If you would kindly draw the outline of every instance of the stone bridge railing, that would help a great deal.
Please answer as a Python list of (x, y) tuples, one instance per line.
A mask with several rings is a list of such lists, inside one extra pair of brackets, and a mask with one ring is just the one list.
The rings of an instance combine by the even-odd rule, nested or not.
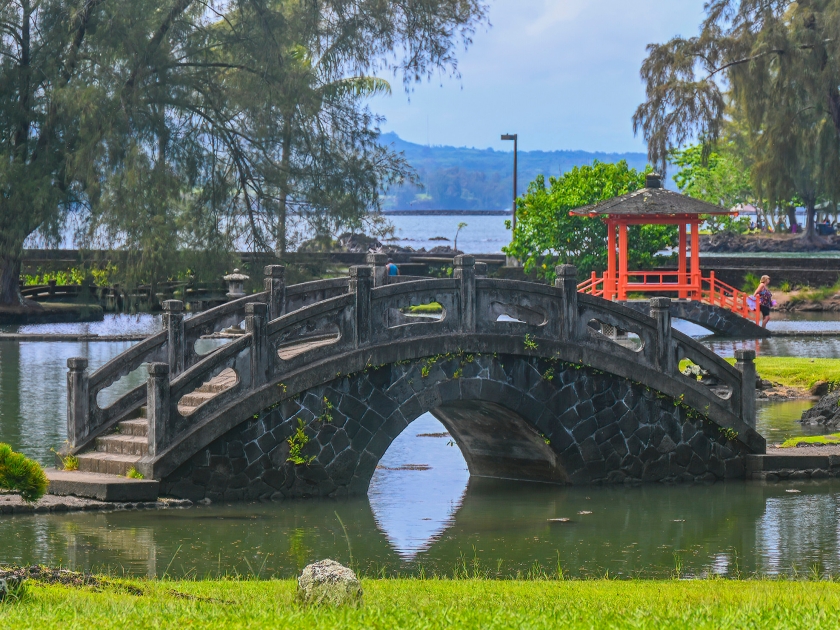
[[(185, 318), (183, 303), (176, 300), (165, 301), (162, 306), (164, 330), (133, 346), (107, 363), (91, 374), (87, 374), (88, 361), (84, 358), (68, 359), (68, 443), (72, 452), (79, 452), (94, 442), (96, 438), (112, 430), (118, 422), (130, 416), (147, 403), (147, 383), (139, 385), (104, 409), (99, 403), (100, 393), (145, 364), (166, 363), (169, 369), (169, 378), (174, 380), (178, 375), (207, 358), (196, 351), (196, 341), (247, 320), (248, 304), (263, 304), (266, 308), (263, 318), (273, 319), (348, 292), (349, 278), (338, 278), (286, 286), (284, 266), (273, 265), (265, 268), (264, 292), (244, 297), (201, 313), (189, 319)], [(406, 276), (388, 278), (385, 269), (387, 255), (369, 253), (367, 260), (373, 269), (377, 284), (417, 280)]]
[[(381, 259), (373, 258), (373, 266), (353, 267), (349, 278), (284, 287), (282, 268), (267, 268), (266, 292), (238, 300), (185, 321), (177, 304), (168, 303), (165, 317), (166, 329), (127, 351), (87, 377), (85, 359), (68, 360), (68, 441), (76, 453), (145, 404), (149, 423), (148, 453), (139, 470), (156, 473), (152, 463), (170, 448), (188, 452), (193, 428), (211, 423), (216, 415), (250, 393), (273, 383), (280, 385), (286, 376), (347, 353), (423, 339), (455, 336), (476, 342), (482, 352), (494, 352), (493, 339), (515, 336), (523, 340), (525, 353), (539, 355), (537, 341), (562, 342), (602, 357), (596, 368), (632, 379), (628, 364), (665, 379), (671, 395), (722, 426), (755, 427), (755, 385), (754, 352), (740, 352), (735, 368), (699, 343), (672, 329), (669, 298), (653, 298), (649, 317), (604, 299), (578, 294), (575, 267), (560, 266), (555, 286), (478, 277), (472, 256), (458, 256), (452, 279), (387, 279)], [(97, 404), (98, 392), (144, 363), (148, 363), (149, 380), (104, 409)], [(228, 368), (237, 375), (235, 384), (187, 413), (179, 409), (180, 400)], [(245, 318), (245, 335), (203, 357), (195, 354), (194, 340)], [(679, 369), (682, 359), (698, 364), (716, 380), (714, 389), (682, 374)], [(439, 317), (413, 317), (407, 307), (432, 303), (443, 306)], [(763, 440), (752, 431), (738, 437), (751, 450), (763, 449)], [(619, 341), (602, 332), (617, 329), (629, 333)]]

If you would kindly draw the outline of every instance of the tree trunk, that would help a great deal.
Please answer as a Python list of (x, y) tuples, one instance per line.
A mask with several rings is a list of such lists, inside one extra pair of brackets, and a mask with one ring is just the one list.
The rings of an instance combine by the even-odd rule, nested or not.
[(287, 239), (287, 231), (286, 227), (287, 215), (287, 207), (289, 180), (289, 174), (291, 162), (291, 143), (292, 137), (291, 116), (287, 114), (284, 124), (281, 162), (282, 180), (279, 201), (278, 215), (276, 235), (275, 252), (278, 257), (282, 257), (286, 253)]
[(808, 199), (805, 201), (806, 209), (806, 224), (804, 233), (802, 239), (808, 243), (818, 247), (826, 246), (826, 240), (817, 234), (815, 218), (816, 216), (815, 199)]
[(805, 233), (806, 237), (816, 234), (816, 209), (813, 204), (808, 204), (806, 211), (806, 224)]
[(20, 255), (10, 254), (0, 255), (0, 306), (22, 306), (24, 302), (20, 292), (19, 283), (21, 264)]
[(787, 208), (787, 214), (789, 223), (788, 227), (792, 233), (794, 229), (794, 226), (798, 226), (796, 218), (796, 208), (792, 205)]

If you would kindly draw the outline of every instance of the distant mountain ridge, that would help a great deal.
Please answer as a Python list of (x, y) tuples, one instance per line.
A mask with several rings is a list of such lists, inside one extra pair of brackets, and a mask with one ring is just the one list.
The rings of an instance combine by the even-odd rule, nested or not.
[[(426, 146), (407, 142), (394, 133), (382, 134), (380, 142), (402, 153), (418, 173), (423, 189), (413, 186), (394, 187), (387, 192), (383, 210), (493, 210), (510, 208), (512, 201), (513, 156), (511, 151), (444, 146)], [(520, 195), (525, 193), (530, 182), (539, 175), (556, 176), (582, 165), (590, 164), (595, 160), (606, 162), (626, 161), (630, 167), (643, 170), (647, 164), (647, 156), (643, 153), (612, 153), (577, 151), (520, 151), (518, 156), (519, 166), (518, 186)]]

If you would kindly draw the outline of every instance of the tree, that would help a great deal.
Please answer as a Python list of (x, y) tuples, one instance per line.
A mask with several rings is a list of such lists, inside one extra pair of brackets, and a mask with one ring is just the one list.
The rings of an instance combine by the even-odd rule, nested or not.
[(13, 492), (19, 494), (25, 502), (33, 502), (39, 500), (46, 492), (49, 483), (43, 470), (39, 464), (19, 453), (14, 452), (8, 444), (0, 443), (0, 490)]
[[(682, 194), (730, 209), (740, 205), (752, 204), (758, 206), (750, 181), (750, 171), (736, 153), (732, 141), (718, 144), (717, 150), (704, 157), (702, 145), (693, 145), (683, 149), (672, 150), (668, 162), (680, 167), (680, 171), (673, 178)], [(710, 216), (705, 220), (713, 232), (726, 231), (742, 233), (749, 229), (750, 221), (747, 217)]]
[(464, 228), (469, 226), (466, 222), (459, 222), (457, 228), (457, 229), (454, 240), (453, 250), (458, 253), (457, 242), (460, 231)]
[(664, 170), (668, 152), (697, 136), (704, 141), (704, 157), (708, 154), (727, 122), (727, 106), (738, 111), (746, 124), (750, 150), (754, 157), (751, 172), (757, 194), (774, 206), (785, 207), (797, 196), (807, 208), (806, 238), (818, 244), (822, 240), (814, 234), (816, 206), (820, 200), (837, 198), (840, 175), (840, 21), (840, 0), (793, 2), (787, 0), (713, 0), (706, 5), (706, 17), (699, 36), (686, 39), (678, 37), (665, 44), (650, 46), (640, 74), (646, 83), (646, 101), (634, 113), (634, 129), (641, 130), (648, 143), (650, 160)]
[(267, 252), (286, 229), (276, 226), (290, 199), (310, 223), (353, 223), (378, 205), (381, 188), (410, 174), (402, 158), (376, 144), (378, 119), (366, 109), (363, 98), (379, 85), (372, 76), (386, 71), (401, 76), (406, 85), (436, 71), (457, 72), (456, 46), (469, 43), (474, 25), (485, 18), (482, 0), (239, 0), (218, 4), (195, 0), (13, 0), (0, 7), (0, 305), (22, 304), (17, 286), (24, 240), (33, 233), (56, 240), (68, 214), (78, 215), (84, 244), (121, 247), (131, 252), (131, 264), (153, 276), (176, 247), (228, 250), (243, 243)]
[[(600, 219), (569, 215), (570, 210), (635, 191), (645, 187), (645, 174), (629, 168), (625, 161), (612, 164), (595, 161), (592, 166), (576, 167), (558, 178), (550, 177), (548, 188), (542, 175), (529, 185), (527, 194), (517, 200), (516, 216), (517, 221), (511, 244), (503, 249), (505, 253), (522, 261), (526, 273), (536, 270), (539, 277), (552, 282), (555, 276), (554, 268), (557, 263), (575, 264), (582, 275), (595, 271), (603, 271), (606, 267), (607, 227)], [(630, 226), (628, 231), (630, 262), (634, 268), (642, 269), (651, 267), (658, 252), (676, 244), (677, 235), (676, 226)]]

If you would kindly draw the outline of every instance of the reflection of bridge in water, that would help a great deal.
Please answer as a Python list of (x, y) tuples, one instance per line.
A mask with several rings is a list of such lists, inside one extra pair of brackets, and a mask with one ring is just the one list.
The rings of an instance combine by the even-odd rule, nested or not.
[[(737, 575), (790, 573), (793, 567), (805, 572), (815, 565), (835, 575), (840, 571), (836, 486), (812, 484), (802, 494), (788, 495), (783, 487), (757, 484), (732, 484), (581, 488), (472, 479), (461, 503), (451, 506), (425, 540), (410, 541), (415, 552), (400, 546), (402, 533), (432, 512), (419, 508), (412, 517), (388, 504), (365, 499), (217, 505), (182, 510), (85, 513), (15, 517), (0, 520), (0, 553), (7, 562), (21, 565), (40, 564), (94, 570), (108, 567), (134, 575), (207, 576), (259, 573), (263, 577), (294, 577), (306, 563), (328, 557), (347, 563), (351, 552), (355, 565), (367, 575), (417, 574), (421, 565), (427, 575), (450, 575), (463, 558), (471, 571), (476, 559), (478, 570), (505, 577), (527, 572), (536, 561), (551, 574), (559, 562), (570, 575), (669, 577), (673, 572), (676, 553), (687, 576)], [(403, 501), (434, 501), (442, 492), (420, 471), (414, 471), (414, 487)], [(570, 523), (551, 523), (553, 518), (570, 518)]]
[[(671, 329), (670, 301), (661, 297), (650, 302), (650, 317), (611, 302), (577, 293), (574, 267), (559, 267), (557, 286), (476, 277), (472, 256), (458, 257), (452, 279), (387, 278), (381, 257), (372, 256), (372, 266), (351, 268), (351, 277), (284, 287), (282, 266), (267, 268), (266, 291), (208, 311), (185, 322), (180, 302), (166, 303), (166, 330), (136, 345), (89, 376), (83, 358), (68, 361), (68, 449), (79, 457), (81, 469), (122, 475), (131, 466), (161, 483), (164, 493), (177, 496), (231, 500), (364, 494), (378, 462), (390, 444), (416, 417), (431, 411), (453, 436), (474, 476), (579, 484), (632, 481), (688, 481), (744, 477), (744, 454), (764, 452), (765, 442), (754, 428), (754, 367), (751, 352), (739, 353), (737, 370), (697, 342)], [(105, 389), (148, 362), (149, 380), (106, 407), (99, 406)], [(195, 352), (196, 341), (245, 318), (245, 334), (202, 357)], [(684, 358), (700, 365), (718, 380), (713, 390), (681, 374), (677, 366)], [(434, 319), (410, 316), (409, 307), (434, 302), (443, 306), (442, 316)], [(628, 331), (637, 341), (631, 348), (601, 333), (606, 327)]]

